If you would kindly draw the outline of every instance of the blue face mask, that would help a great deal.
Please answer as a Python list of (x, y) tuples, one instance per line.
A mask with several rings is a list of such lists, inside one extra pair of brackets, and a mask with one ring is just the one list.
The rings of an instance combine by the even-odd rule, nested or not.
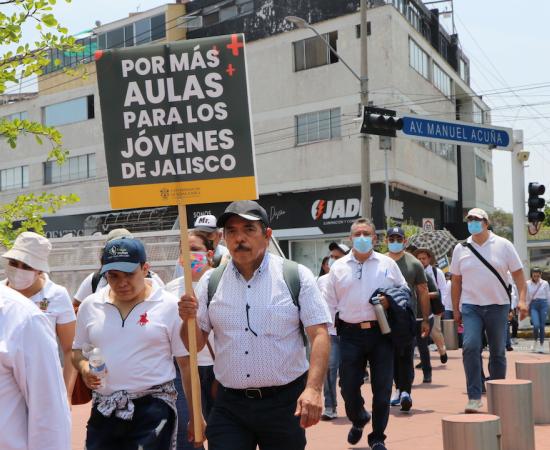
[(480, 221), (471, 221), (467, 223), (469, 233), (473, 235), (479, 234), (483, 231), (482, 222)]
[(333, 263), (334, 265), (335, 259), (331, 257), (328, 260), (328, 264), (329, 268), (332, 267)]
[(371, 236), (359, 236), (353, 238), (353, 248), (359, 253), (367, 253), (371, 251), (373, 249), (372, 238)]
[(388, 245), (389, 252), (394, 253), (400, 253), (404, 248), (404, 243), (400, 242), (389, 242)]

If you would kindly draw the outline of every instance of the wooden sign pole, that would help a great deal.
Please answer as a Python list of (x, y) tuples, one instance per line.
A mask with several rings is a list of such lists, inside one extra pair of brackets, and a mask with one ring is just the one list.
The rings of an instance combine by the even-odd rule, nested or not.
[[(192, 416), (194, 420), (194, 432), (195, 442), (203, 442), (202, 418), (201, 391), (198, 369), (196, 333), (196, 319), (187, 319), (187, 325), (188, 333), (190, 366), (192, 397), (192, 405), (193, 407)], [(178, 211), (180, 230), (181, 253), (184, 272), (185, 291), (188, 295), (193, 293), (192, 282), (191, 262), (189, 248), (189, 242), (187, 222), (187, 213), (185, 204), (178, 204)]]

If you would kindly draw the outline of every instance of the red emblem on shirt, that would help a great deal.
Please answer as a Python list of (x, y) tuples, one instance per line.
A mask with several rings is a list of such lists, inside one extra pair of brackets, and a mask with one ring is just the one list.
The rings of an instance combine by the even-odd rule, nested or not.
[(145, 326), (149, 321), (147, 317), (147, 313), (143, 313), (145, 314), (141, 314), (138, 323), (141, 326)]

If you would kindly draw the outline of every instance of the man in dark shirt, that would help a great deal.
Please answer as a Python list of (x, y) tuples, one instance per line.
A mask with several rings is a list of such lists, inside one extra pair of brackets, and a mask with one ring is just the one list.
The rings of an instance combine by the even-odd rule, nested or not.
[[(400, 227), (393, 227), (388, 229), (386, 238), (389, 251), (387, 255), (396, 262), (404, 277), (412, 293), (411, 297), (417, 314), (417, 340), (425, 339), (429, 334), (430, 326), (429, 319), (430, 305), (426, 274), (422, 265), (413, 255), (405, 252), (406, 240), (404, 230)], [(412, 406), (411, 390), (414, 377), (414, 344), (394, 350), (394, 379), (397, 390), (389, 403), (393, 406), (401, 405), (401, 411), (409, 411)]]

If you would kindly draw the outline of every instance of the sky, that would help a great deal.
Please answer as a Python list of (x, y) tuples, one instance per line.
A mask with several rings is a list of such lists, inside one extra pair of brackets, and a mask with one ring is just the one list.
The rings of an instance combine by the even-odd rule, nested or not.
[[(550, 171), (550, 67), (548, 57), (550, 2), (541, 0), (455, 0), (435, 5), (441, 10), (453, 8), (455, 26), (463, 51), (470, 60), (471, 86), (492, 109), (492, 124), (524, 131), (524, 149), (531, 153), (525, 172), (525, 182), (535, 181), (545, 184)], [(143, 11), (167, 3), (167, 0), (73, 0), (70, 5), (59, 0), (54, 10), (57, 18), (73, 34), (92, 28), (97, 20), (104, 24), (126, 17), (130, 12)], [(494, 200), (495, 206), (512, 212), (511, 168), (510, 152), (493, 151)], [(450, 19), (442, 19), (447, 31), (452, 32), (452, 23)]]

